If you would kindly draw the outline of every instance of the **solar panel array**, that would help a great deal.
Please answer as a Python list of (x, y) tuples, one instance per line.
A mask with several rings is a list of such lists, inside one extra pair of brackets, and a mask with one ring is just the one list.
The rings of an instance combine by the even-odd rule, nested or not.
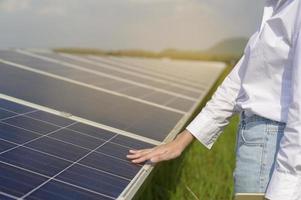
[(153, 59), (122, 57), (79, 56), (67, 54), (60, 54), (47, 51), (12, 50), (0, 50), (0, 57), (0, 199), (131, 199), (151, 171), (153, 166), (147, 163), (139, 164), (134, 164), (125, 158), (129, 149), (149, 148), (173, 139), (189, 118), (206, 93), (212, 86), (226, 65), (222, 63), (187, 61), (174, 61), (166, 59)]

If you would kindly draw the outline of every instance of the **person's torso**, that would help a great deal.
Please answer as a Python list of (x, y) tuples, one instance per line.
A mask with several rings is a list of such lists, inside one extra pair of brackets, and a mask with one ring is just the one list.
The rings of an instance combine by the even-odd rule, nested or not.
[(280, 3), (276, 9), (276, 0), (268, 0), (264, 10), (264, 14), (261, 26), (250, 38), (244, 51), (246, 59), (242, 67), (239, 72), (241, 79), (241, 89), (237, 98), (237, 106), (249, 112), (255, 113), (268, 118), (279, 121), (286, 121), (288, 105), (290, 100), (291, 93), (290, 89), (291, 77), (291, 63), (293, 56), (292, 47), (295, 25), (298, 12), (299, 0), (285, 0)]

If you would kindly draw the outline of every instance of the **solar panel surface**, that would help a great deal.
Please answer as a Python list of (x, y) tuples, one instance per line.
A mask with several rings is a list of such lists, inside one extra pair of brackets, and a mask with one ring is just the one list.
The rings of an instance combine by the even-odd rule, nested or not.
[(58, 199), (62, 198), (71, 199), (75, 197), (80, 200), (79, 195), (84, 199), (115, 199), (121, 193), (142, 167), (142, 165), (136, 165), (129, 162), (125, 156), (130, 148), (145, 148), (155, 146), (150, 144), (120, 135), (120, 134), (97, 128), (39, 110), (24, 106), (16, 103), (1, 99), (0, 102), (0, 169), (0, 189), (3, 194), (8, 197), (31, 199)]
[[(82, 117), (86, 119), (131, 132), (159, 141), (163, 141), (166, 136), (166, 133), (170, 131), (183, 115), (183, 113), (175, 112), (135, 101), (122, 96), (113, 95), (102, 91), (96, 91), (92, 88), (88, 88), (83, 86), (57, 79), (37, 73), (0, 63), (0, 89), (1, 93), (31, 102)], [(140, 125), (144, 127), (142, 133), (134, 130)], [(16, 77), (16, 79), (12, 82), (10, 77)], [(158, 126), (161, 122), (164, 122), (164, 126)]]
[(138, 149), (150, 147), (171, 140), (178, 132), (191, 115), (194, 110), (224, 68), (224, 64), (216, 63), (161, 61), (153, 59), (120, 58), (110, 57), (79, 56), (43, 52), (1, 50), (0, 55), (0, 190), (0, 199), (130, 199), (154, 167), (148, 164), (142, 165), (136, 165), (129, 162), (125, 157), (130, 148)]
[[(12, 61), (22, 65), (29, 66), (34, 69), (39, 70), (63, 77), (78, 81), (101, 88), (118, 92), (123, 93), (129, 88), (136, 88), (147, 89), (150, 91), (141, 96), (134, 96), (132, 97), (146, 99), (142, 97), (149, 93), (151, 94), (146, 96), (164, 97), (160, 99), (158, 98), (147, 99), (154, 103), (163, 104), (173, 97), (177, 97), (186, 101), (192, 105), (197, 99), (180, 93), (184, 89), (178, 88), (177, 92), (171, 91), (167, 89), (161, 89), (167, 84), (157, 83), (156, 86), (143, 83), (143, 80), (133, 80), (130, 74), (121, 73), (117, 74), (113, 74), (112, 70), (100, 71), (101, 68), (97, 66), (91, 69), (91, 64), (73, 60), (56, 54), (48, 54), (47, 53), (48, 57), (36, 55), (33, 55), (38, 57), (33, 57), (32, 58), (32, 54), (26, 55), (19, 53), (0, 52), (0, 56), (6, 60)], [(194, 95), (201, 95), (195, 92)], [(67, 59), (68, 63), (61, 63), (66, 61)], [(176, 107), (173, 109), (177, 109)]]

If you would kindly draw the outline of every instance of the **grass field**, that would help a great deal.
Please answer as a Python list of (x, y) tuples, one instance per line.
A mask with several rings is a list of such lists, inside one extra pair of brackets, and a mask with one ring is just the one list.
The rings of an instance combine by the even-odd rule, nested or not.
[[(235, 164), (235, 142), (239, 116), (235, 115), (231, 120), (230, 124), (228, 125), (211, 150), (207, 150), (201, 143), (196, 140), (186, 149), (180, 157), (174, 160), (159, 163), (148, 179), (138, 193), (135, 199), (142, 200), (224, 200), (228, 200), (232, 199), (233, 191), (233, 179), (232, 175)], [(212, 88), (207, 97), (201, 104), (195, 115), (198, 113), (231, 69), (230, 65), (224, 72), (213, 88)]]

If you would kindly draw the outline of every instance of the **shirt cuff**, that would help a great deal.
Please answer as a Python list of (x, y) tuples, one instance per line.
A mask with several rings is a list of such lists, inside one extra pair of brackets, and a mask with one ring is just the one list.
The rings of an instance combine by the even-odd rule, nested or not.
[(206, 148), (211, 149), (215, 141), (218, 137), (220, 132), (221, 132), (217, 126), (217, 124), (213, 118), (209, 113), (204, 110), (203, 110), (194, 118), (186, 128), (197, 140), (203, 144)]
[(300, 200), (301, 196), (300, 189), (301, 184), (300, 183), (301, 176), (295, 175), (288, 173), (282, 172), (275, 169), (273, 172), (272, 176), (270, 181), (266, 192), (265, 197), (270, 200)]

